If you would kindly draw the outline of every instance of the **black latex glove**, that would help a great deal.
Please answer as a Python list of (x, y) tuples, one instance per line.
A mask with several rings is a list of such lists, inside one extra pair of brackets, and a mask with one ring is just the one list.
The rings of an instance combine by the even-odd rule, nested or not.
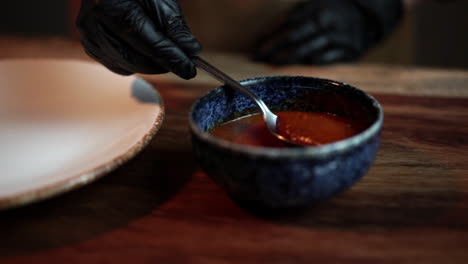
[(259, 41), (259, 45), (254, 54), (254, 59), (260, 61), (276, 64), (324, 64), (357, 60), (356, 59), (364, 52), (394, 29), (402, 16), (403, 6), (402, 0), (308, 0), (295, 7), (285, 21), (273, 32)]
[(114, 72), (124, 75), (129, 75), (134, 73), (155, 74), (172, 72), (185, 79), (193, 78), (196, 74), (196, 68), (189, 58), (197, 54), (201, 49), (199, 43), (189, 30), (181, 13), (177, 0), (82, 0), (82, 4), (77, 21), (77, 25), (81, 36), (81, 41), (87, 53), (92, 57)]

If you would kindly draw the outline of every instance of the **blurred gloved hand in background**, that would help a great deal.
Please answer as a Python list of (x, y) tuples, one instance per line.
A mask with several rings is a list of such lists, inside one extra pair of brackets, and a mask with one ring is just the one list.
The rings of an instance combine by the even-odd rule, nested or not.
[(337, 62), (353, 61), (393, 30), (398, 23), (403, 13), (403, 5), (402, 0), (308, 0), (295, 7), (280, 26), (270, 34), (259, 40), (259, 44), (253, 55), (255, 60), (275, 64), (327, 64)]
[(82, 0), (81, 8), (77, 21), (77, 25), (80, 32), (81, 41), (87, 53), (92, 57), (114, 72), (124, 75), (129, 75), (134, 73), (153, 74), (172, 72), (185, 79), (193, 78), (196, 74), (196, 68), (189, 58), (200, 52), (201, 47), (198, 41), (192, 34), (186, 24), (177, 1), (173, 0)]

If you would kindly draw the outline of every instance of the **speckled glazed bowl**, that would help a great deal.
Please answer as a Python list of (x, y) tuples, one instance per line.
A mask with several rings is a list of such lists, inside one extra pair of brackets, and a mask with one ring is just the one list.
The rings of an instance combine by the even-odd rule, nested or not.
[(319, 201), (327, 199), (351, 186), (365, 174), (373, 162), (378, 149), (383, 118), (383, 112), (379, 103), (372, 97), (362, 91), (344, 83), (328, 80), (309, 77), (276, 76), (251, 79), (241, 82), (263, 99), (272, 110), (292, 110), (329, 112), (367, 124), (367, 129), (353, 137), (317, 147), (281, 148), (256, 147), (236, 144), (215, 137), (209, 133), (211, 129), (223, 123), (258, 111), (251, 100), (225, 86), (218, 87), (195, 102), (190, 113), (190, 122), (194, 154), (203, 170), (217, 183), (222, 186), (233, 199), (256, 206), (272, 208), (289, 208), (309, 206)]

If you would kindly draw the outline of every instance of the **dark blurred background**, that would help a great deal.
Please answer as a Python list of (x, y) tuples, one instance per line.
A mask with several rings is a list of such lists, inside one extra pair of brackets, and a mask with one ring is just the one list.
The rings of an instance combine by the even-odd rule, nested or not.
[(66, 35), (70, 33), (67, 17), (68, 19), (68, 2), (65, 0), (41, 0), (37, 1), (33, 0), (15, 0), (13, 1), (2, 1), (0, 9), (0, 29), (1, 33), (44, 35)]
[(466, 49), (468, 46), (468, 18), (467, 14), (468, 8), (468, 1), (457, 0), (452, 3), (443, 4), (429, 3), (417, 13), (414, 19), (414, 28), (416, 44), (415, 53), (416, 63), (424, 65), (468, 67), (468, 53)]
[(378, 47), (365, 56), (364, 60), (375, 62), (385, 62), (408, 65), (414, 65), (436, 67), (443, 67), (468, 68), (468, 52), (465, 50), (468, 45), (468, 36), (467, 32), (468, 24), (468, 1), (460, 0), (454, 0), (452, 1), (429, 1), (425, 4), (407, 13), (403, 22), (393, 35)]
[[(370, 62), (440, 67), (468, 68), (468, 53), (466, 49), (468, 45), (468, 36), (466, 28), (468, 28), (468, 17), (466, 13), (468, 9), (468, 1), (457, 0), (444, 4), (431, 2), (407, 14), (405, 20), (394, 34), (386, 41), (370, 52), (363, 58), (363, 62)], [(67, 0), (43, 0), (39, 1), (25, 0), (16, 0), (14, 1), (2, 1), (2, 6), (0, 10), (0, 34), (6, 34), (44, 36), (73, 36), (73, 30), (70, 7)], [(78, 0), (73, 2), (76, 6)]]

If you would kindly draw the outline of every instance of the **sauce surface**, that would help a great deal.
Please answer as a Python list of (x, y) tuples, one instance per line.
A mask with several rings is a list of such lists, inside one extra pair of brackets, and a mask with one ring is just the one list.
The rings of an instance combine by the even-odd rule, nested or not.
[[(281, 135), (298, 144), (314, 146), (335, 142), (352, 136), (357, 134), (365, 129), (363, 126), (356, 122), (332, 114), (319, 112), (282, 111), (276, 113), (278, 116), (278, 124), (277, 122), (278, 131)], [(214, 128), (211, 132), (214, 136), (234, 143), (247, 145), (269, 147), (292, 147), (278, 139), (269, 132), (260, 114), (256, 114), (231, 121)]]

